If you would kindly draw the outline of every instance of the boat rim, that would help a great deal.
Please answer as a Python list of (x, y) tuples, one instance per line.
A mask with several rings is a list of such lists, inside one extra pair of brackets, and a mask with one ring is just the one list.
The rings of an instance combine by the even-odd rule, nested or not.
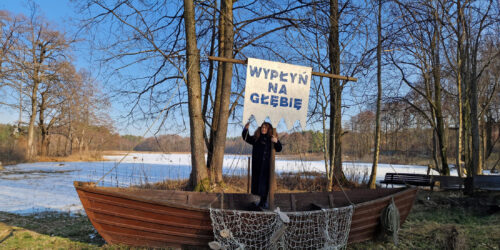
[[(156, 200), (148, 198), (143, 197), (139, 197), (121, 192), (106, 189), (107, 187), (101, 187), (97, 186), (95, 182), (90, 182), (74, 181), (74, 186), (77, 190), (81, 190), (88, 192), (100, 194), (104, 194), (124, 199), (134, 200), (151, 204), (156, 205), (170, 206), (171, 207), (196, 211), (206, 212), (211, 208), (207, 207), (202, 207), (195, 205), (185, 205), (180, 203), (172, 202), (161, 200)], [(396, 196), (402, 195), (406, 193), (410, 193), (419, 189), (416, 187), (405, 187), (401, 188), (393, 188), (400, 190), (393, 193), (375, 199), (353, 204), (355, 208), (361, 206), (368, 205), (374, 203)], [(217, 196), (210, 204), (215, 202), (223, 195), (231, 194), (246, 195), (253, 196), (253, 194), (241, 193), (221, 193), (201, 192), (197, 192), (177, 190), (162, 190), (174, 193), (189, 195), (194, 193), (199, 194), (208, 194)], [(127, 188), (114, 187), (108, 187), (111, 188), (121, 189), (125, 189)], [(277, 194), (290, 194), (288, 193), (274, 193)], [(330, 192), (320, 192), (323, 193), (332, 193)], [(98, 188), (98, 192), (94, 191)], [(336, 192), (342, 192), (340, 191), (333, 191)]]

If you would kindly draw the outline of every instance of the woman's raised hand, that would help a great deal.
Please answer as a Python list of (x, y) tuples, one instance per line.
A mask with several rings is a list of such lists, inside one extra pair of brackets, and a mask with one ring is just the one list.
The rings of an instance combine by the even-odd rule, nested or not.
[(273, 135), (271, 139), (271, 140), (273, 143), (277, 143), (278, 141), (278, 139), (276, 135)]
[(244, 128), (247, 129), (249, 128), (250, 122), (247, 122)]

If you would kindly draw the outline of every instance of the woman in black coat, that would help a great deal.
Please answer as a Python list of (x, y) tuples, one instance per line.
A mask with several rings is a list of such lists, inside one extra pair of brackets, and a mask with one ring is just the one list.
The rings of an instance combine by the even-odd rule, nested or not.
[(260, 196), (260, 200), (259, 207), (267, 207), (267, 199), (269, 191), (269, 178), (271, 150), (271, 146), (274, 144), (275, 151), (279, 153), (282, 149), (282, 145), (278, 139), (277, 135), (273, 135), (273, 128), (270, 123), (264, 122), (255, 132), (253, 136), (249, 135), (248, 129), (249, 127), (249, 123), (246, 124), (241, 135), (245, 141), (253, 146), (252, 151), (252, 182), (251, 193)]

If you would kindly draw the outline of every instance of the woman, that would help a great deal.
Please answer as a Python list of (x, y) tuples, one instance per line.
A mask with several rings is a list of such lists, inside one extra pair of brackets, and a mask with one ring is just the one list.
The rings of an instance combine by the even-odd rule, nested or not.
[(260, 201), (258, 205), (261, 207), (267, 208), (267, 200), (269, 189), (269, 175), (271, 151), (271, 146), (274, 145), (276, 152), (280, 152), (282, 150), (282, 146), (277, 136), (273, 134), (273, 128), (270, 123), (264, 122), (255, 132), (254, 136), (250, 136), (248, 131), (249, 123), (246, 124), (241, 135), (245, 141), (253, 146), (252, 151), (252, 182), (251, 193), (260, 196)]

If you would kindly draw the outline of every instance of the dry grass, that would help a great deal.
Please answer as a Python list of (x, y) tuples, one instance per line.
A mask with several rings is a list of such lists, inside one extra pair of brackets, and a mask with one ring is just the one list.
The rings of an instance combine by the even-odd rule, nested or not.
[(94, 152), (90, 153), (78, 153), (67, 156), (60, 157), (58, 156), (38, 156), (36, 160), (38, 162), (79, 162), (100, 161), (105, 161), (101, 152)]
[(0, 146), (0, 166), (3, 165), (14, 165), (20, 163), (22, 163), (26, 161), (25, 154), (25, 148), (21, 145), (25, 145), (24, 144), (18, 143), (19, 144), (1, 145)]
[[(290, 192), (317, 192), (326, 191), (327, 180), (321, 173), (311, 172), (300, 172), (298, 173), (283, 173), (276, 176), (277, 192), (285, 193)], [(248, 181), (246, 176), (223, 176), (223, 182), (218, 184), (214, 184), (207, 190), (211, 192), (242, 193), (246, 193), (248, 188)], [(181, 190), (188, 191), (188, 179), (183, 179), (181, 180), (165, 180), (161, 182), (154, 183), (150, 183), (140, 186), (140, 188), (166, 190)], [(351, 182), (342, 186), (346, 189), (358, 188), (362, 186)], [(334, 186), (334, 190), (340, 190), (339, 186)]]

